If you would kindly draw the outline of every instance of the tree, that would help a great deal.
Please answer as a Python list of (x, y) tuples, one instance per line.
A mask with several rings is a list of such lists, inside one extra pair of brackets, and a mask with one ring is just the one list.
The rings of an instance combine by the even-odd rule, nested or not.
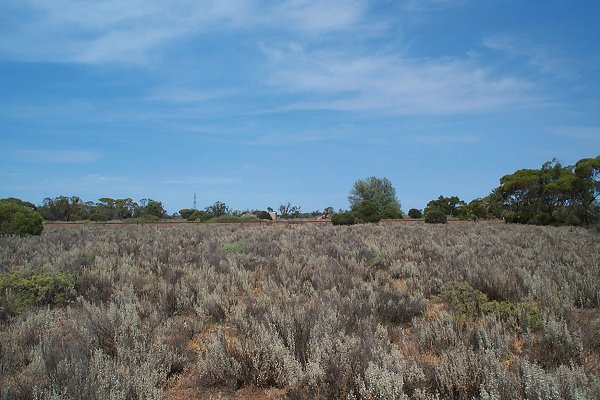
[[(369, 220), (379, 219), (383, 216), (388, 216), (393, 215), (397, 217), (402, 215), (400, 203), (396, 197), (396, 193), (390, 181), (386, 178), (369, 177), (363, 180), (359, 180), (355, 182), (348, 197), (353, 212), (362, 214), (364, 216), (368, 215)], [(359, 219), (363, 220), (358, 214)]]
[(206, 212), (211, 215), (211, 216), (216, 218), (221, 216), (230, 214), (231, 212), (230, 208), (225, 204), (225, 203), (218, 201), (212, 205), (206, 208)]
[(445, 215), (457, 217), (460, 216), (462, 207), (466, 206), (465, 202), (456, 196), (446, 197), (439, 195), (438, 199), (430, 201), (427, 205), (424, 211), (426, 215), (427, 212), (433, 209), (437, 209), (442, 211)]
[(419, 219), (423, 217), (423, 214), (420, 209), (413, 208), (408, 211), (408, 213), (409, 217), (413, 219)]
[(300, 211), (300, 207), (298, 206), (294, 206), (289, 202), (286, 204), (281, 204), (279, 208), (279, 212), (281, 216), (281, 218), (287, 218), (294, 217), (298, 215)]
[(330, 215), (334, 214), (335, 211), (333, 207), (326, 207), (323, 212), (326, 216), (330, 216)]
[(43, 217), (35, 210), (35, 206), (28, 206), (32, 203), (24, 202), (18, 199), (10, 198), (10, 199), (0, 199), (0, 235), (41, 235), (43, 228)]
[(163, 206), (161, 202), (150, 199), (143, 199), (139, 202), (143, 204), (141, 211), (142, 216), (153, 216), (159, 218), (164, 218), (167, 214), (167, 213)]

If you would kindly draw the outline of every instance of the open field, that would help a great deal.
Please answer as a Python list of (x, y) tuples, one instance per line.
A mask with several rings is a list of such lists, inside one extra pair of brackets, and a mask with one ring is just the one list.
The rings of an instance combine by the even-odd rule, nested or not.
[(450, 225), (401, 224), (340, 227), (328, 225), (218, 225), (214, 224), (128, 225), (113, 229), (98, 225), (47, 226), (41, 237), (0, 237), (0, 399), (276, 399), (446, 399), (600, 399), (600, 237), (584, 229), (471, 223)]

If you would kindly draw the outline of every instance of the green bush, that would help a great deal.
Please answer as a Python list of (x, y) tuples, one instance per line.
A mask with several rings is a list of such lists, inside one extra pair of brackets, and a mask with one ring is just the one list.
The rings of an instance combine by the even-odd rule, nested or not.
[(181, 209), (183, 210), (179, 210), (179, 214), (180, 214), (182, 218), (186, 219), (190, 220), (188, 219), (198, 210), (192, 209)]
[(222, 215), (218, 217), (215, 217), (211, 218), (205, 222), (209, 223), (227, 223), (242, 222), (239, 216), (229, 215)]
[(272, 219), (270, 214), (266, 211), (255, 211), (254, 214), (258, 218), (262, 220), (270, 220)]
[(134, 223), (132, 224), (139, 223), (147, 223), (156, 222), (160, 221), (160, 218), (154, 215), (151, 215), (147, 214), (149, 215), (144, 215), (134, 218), (125, 220), (126, 223)]
[(240, 222), (257, 222), (261, 220), (255, 215), (251, 213), (245, 213), (240, 216), (239, 217)]
[(438, 209), (431, 209), (425, 213), (425, 222), (427, 223), (438, 224), (444, 224), (447, 222), (447, 218), (446, 214), (442, 211)]
[(528, 221), (528, 224), (539, 225), (550, 225), (553, 221), (553, 219), (551, 215), (545, 212), (540, 212), (536, 214)]
[(336, 213), (331, 216), (331, 221), (333, 225), (353, 225), (357, 223), (358, 223), (358, 221), (355, 215), (351, 212), (343, 212), (341, 213)]
[(189, 221), (204, 222), (205, 222), (212, 218), (212, 217), (208, 212), (204, 211), (196, 211), (186, 219)]
[(25, 203), (17, 199), (2, 199), (0, 202), (0, 235), (41, 235), (43, 228), (43, 219), (39, 213), (31, 208), (24, 205)]
[(246, 246), (244, 242), (242, 241), (235, 241), (227, 243), (223, 246), (223, 250), (225, 253), (232, 254), (240, 254), (245, 252), (246, 250)]
[(394, 205), (389, 205), (384, 208), (384, 209), (381, 215), (381, 219), (400, 219), (404, 218), (404, 215), (403, 215), (401, 210), (399, 209)]
[(527, 302), (514, 303), (503, 301), (489, 300), (486, 294), (473, 288), (466, 282), (460, 283), (452, 283), (447, 286), (437, 298), (441, 300), (449, 305), (458, 317), (459, 319), (470, 320), (474, 320), (485, 315), (494, 315), (496, 319), (504, 321), (512, 319), (524, 329), (529, 329), (538, 330), (542, 327), (543, 317), (542, 312), (535, 303)]
[(76, 293), (75, 286), (75, 278), (71, 274), (53, 271), (21, 272), (14, 271), (0, 274), (0, 300), (3, 304), (0, 317), (18, 314), (27, 308), (36, 305), (40, 306), (47, 305), (54, 305), (63, 303), (74, 298)]
[(408, 211), (408, 216), (413, 219), (419, 219), (423, 217), (423, 213), (418, 209), (413, 208)]
[(371, 223), (378, 222), (382, 217), (377, 208), (371, 201), (367, 200), (362, 200), (362, 201), (355, 203), (352, 208), (352, 211), (356, 217), (360, 222), (367, 223)]
[(107, 216), (100, 214), (95, 213), (97, 214), (92, 214), (89, 218), (90, 221), (97, 222), (102, 222), (109, 221), (109, 219)]

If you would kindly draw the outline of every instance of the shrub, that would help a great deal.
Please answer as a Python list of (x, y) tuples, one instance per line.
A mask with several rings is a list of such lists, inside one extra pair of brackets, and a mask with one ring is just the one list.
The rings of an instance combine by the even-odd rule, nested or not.
[(362, 201), (355, 203), (352, 208), (352, 211), (356, 217), (360, 222), (367, 223), (371, 223), (378, 222), (382, 217), (377, 208), (371, 201), (367, 200), (362, 200)]
[(438, 209), (432, 209), (428, 211), (427, 211), (424, 216), (425, 220), (426, 223), (439, 224), (445, 224), (447, 221), (447, 217), (444, 213), (444, 212)]
[(349, 212), (344, 212), (340, 213), (336, 213), (331, 216), (331, 221), (333, 225), (353, 225), (359, 222), (358, 221), (358, 220), (354, 214), (355, 213)]
[(180, 214), (182, 218), (186, 219), (190, 220), (188, 219), (198, 210), (192, 209), (181, 209), (180, 211), (179, 209), (179, 214)]
[(271, 220), (271, 215), (266, 211), (255, 211), (254, 214), (258, 218), (262, 220)]
[(244, 253), (246, 249), (246, 244), (242, 241), (234, 241), (232, 242), (226, 243), (223, 247), (223, 251), (226, 253), (233, 254), (240, 253)]
[(29, 207), (25, 206), (24, 203), (17, 199), (2, 199), (0, 202), (0, 235), (40, 235), (43, 229), (43, 219), (40, 214)]
[(398, 206), (393, 205), (389, 205), (384, 208), (384, 209), (381, 215), (381, 219), (401, 219), (404, 217), (401, 210), (396, 207)]
[(73, 299), (76, 293), (75, 286), (75, 278), (70, 274), (60, 272), (40, 271), (20, 272), (15, 271), (0, 274), (0, 295), (1, 300), (4, 304), (3, 309), (4, 316), (15, 315), (21, 312), (26, 308), (36, 305), (40, 306), (60, 304)]
[(422, 211), (418, 209), (413, 208), (408, 211), (408, 216), (413, 219), (419, 219), (423, 217), (423, 215)]
[(92, 214), (89, 218), (90, 221), (98, 222), (102, 222), (109, 221), (109, 219), (107, 216), (100, 214), (95, 213), (97, 214)]
[(189, 221), (205, 222), (212, 218), (212, 217), (208, 212), (204, 211), (195, 211), (186, 219)]
[(545, 212), (540, 212), (536, 214), (528, 221), (529, 224), (538, 225), (550, 225), (553, 221), (553, 219), (551, 215)]

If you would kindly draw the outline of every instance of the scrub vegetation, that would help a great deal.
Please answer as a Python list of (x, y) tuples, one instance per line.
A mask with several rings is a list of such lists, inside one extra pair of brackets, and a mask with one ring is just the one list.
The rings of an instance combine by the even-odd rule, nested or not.
[(581, 228), (482, 223), (452, 225), (363, 225), (347, 226), (182, 224), (164, 226), (123, 224), (115, 226), (90, 225), (47, 227), (41, 236), (0, 236), (0, 399), (226, 399), (231, 398), (352, 399), (600, 399), (600, 241), (594, 232)]

